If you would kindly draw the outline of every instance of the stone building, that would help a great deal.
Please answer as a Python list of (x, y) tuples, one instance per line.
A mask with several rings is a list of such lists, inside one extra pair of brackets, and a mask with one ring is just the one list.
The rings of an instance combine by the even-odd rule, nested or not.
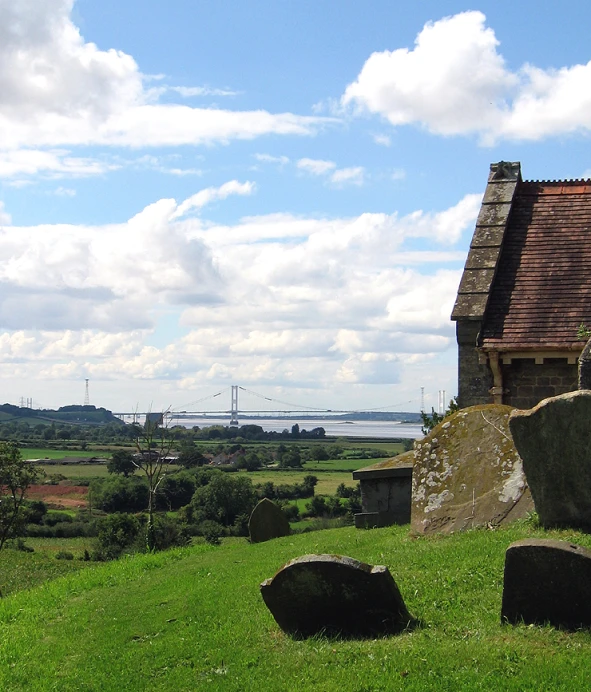
[(500, 162), (491, 165), (488, 181), (452, 315), (456, 325), (459, 359), (458, 403), (462, 407), (485, 403), (504, 403), (520, 408), (530, 408), (544, 398), (577, 389), (577, 359), (585, 343), (576, 335), (581, 324), (591, 327), (591, 180), (547, 181), (526, 181), (522, 179), (520, 162)]

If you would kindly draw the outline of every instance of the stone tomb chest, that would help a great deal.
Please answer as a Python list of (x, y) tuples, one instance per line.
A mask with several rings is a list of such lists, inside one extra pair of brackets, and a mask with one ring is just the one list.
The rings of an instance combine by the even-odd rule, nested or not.
[(410, 524), (411, 510), (412, 468), (413, 452), (408, 452), (401, 455), (353, 472), (353, 479), (360, 482), (362, 505), (363, 512), (355, 515), (355, 527), (360, 528), (381, 527), (396, 524)]

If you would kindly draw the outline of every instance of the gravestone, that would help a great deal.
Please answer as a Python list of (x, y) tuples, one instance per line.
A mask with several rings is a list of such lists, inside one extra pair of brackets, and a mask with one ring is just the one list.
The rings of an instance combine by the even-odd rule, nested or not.
[(569, 393), (543, 400), (531, 410), (513, 410), (510, 420), (512, 435), (523, 462), (524, 469), (541, 525), (548, 527), (561, 526), (591, 529), (591, 391), (584, 390)]
[(273, 578), (262, 583), (260, 588), (263, 599), (281, 629), (287, 633), (299, 637), (312, 636), (319, 633), (349, 637), (370, 637), (398, 633), (412, 624), (412, 620), (396, 584), (387, 567), (369, 565), (345, 556), (331, 555), (307, 555), (291, 561), (278, 571)]
[(503, 621), (513, 624), (547, 624), (567, 629), (591, 628), (591, 551), (568, 542), (544, 539), (531, 539), (519, 541), (510, 545), (506, 552), (503, 595), (501, 616)]
[(435, 532), (448, 533), (480, 526), (502, 525), (523, 517), (533, 509), (533, 503), (528, 490), (520, 456), (515, 448), (508, 425), (511, 406), (491, 404), (470, 407), (461, 410), (443, 420), (424, 438), (415, 443), (412, 485), (411, 529), (414, 533), (425, 534)]
[(256, 543), (263, 542), (290, 534), (290, 525), (288, 520), (279, 507), (267, 498), (263, 498), (256, 506), (252, 512), (249, 521), (249, 533), (251, 542)]

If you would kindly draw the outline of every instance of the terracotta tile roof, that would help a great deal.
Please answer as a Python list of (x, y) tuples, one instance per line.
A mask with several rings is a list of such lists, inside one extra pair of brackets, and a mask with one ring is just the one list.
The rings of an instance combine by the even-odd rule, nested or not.
[(591, 181), (518, 181), (503, 240), (497, 271), (486, 307), (481, 335), (481, 346), (486, 349), (498, 349), (503, 351), (571, 349), (580, 350), (583, 344), (576, 336), (578, 326), (583, 323), (591, 327)]

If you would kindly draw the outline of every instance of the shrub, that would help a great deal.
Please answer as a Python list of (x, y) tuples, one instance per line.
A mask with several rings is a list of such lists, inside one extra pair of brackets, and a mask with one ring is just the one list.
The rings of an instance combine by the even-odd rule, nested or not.
[(158, 550), (164, 550), (172, 547), (188, 545), (189, 540), (189, 533), (186, 527), (176, 520), (172, 518), (160, 515), (156, 515), (154, 522), (154, 530), (155, 548)]
[(300, 514), (299, 507), (294, 504), (285, 504), (280, 507), (282, 511), (286, 517), (290, 522), (296, 522), (300, 520)]
[(73, 560), (74, 556), (71, 552), (63, 550), (61, 550), (56, 553), (55, 558), (59, 560)]
[(128, 478), (118, 476), (104, 479), (91, 482), (91, 489), (93, 506), (110, 513), (115, 512), (131, 512), (144, 510), (148, 504), (148, 487), (144, 479), (132, 477)]
[(212, 475), (209, 483), (196, 490), (190, 503), (185, 512), (185, 517), (188, 523), (212, 520), (224, 526), (232, 526), (240, 515), (245, 515), (249, 516), (258, 500), (257, 493), (250, 480), (243, 476), (235, 478), (223, 473)]
[(207, 543), (214, 545), (219, 545), (221, 541), (220, 540), (224, 532), (223, 528), (219, 523), (212, 520), (205, 520), (198, 525), (198, 531), (205, 539)]
[(123, 513), (114, 513), (100, 520), (98, 528), (97, 546), (97, 550), (95, 554), (95, 559), (102, 560), (109, 560), (118, 558), (125, 550), (130, 548), (135, 542), (138, 536), (140, 529), (140, 523), (136, 517), (132, 515)]

